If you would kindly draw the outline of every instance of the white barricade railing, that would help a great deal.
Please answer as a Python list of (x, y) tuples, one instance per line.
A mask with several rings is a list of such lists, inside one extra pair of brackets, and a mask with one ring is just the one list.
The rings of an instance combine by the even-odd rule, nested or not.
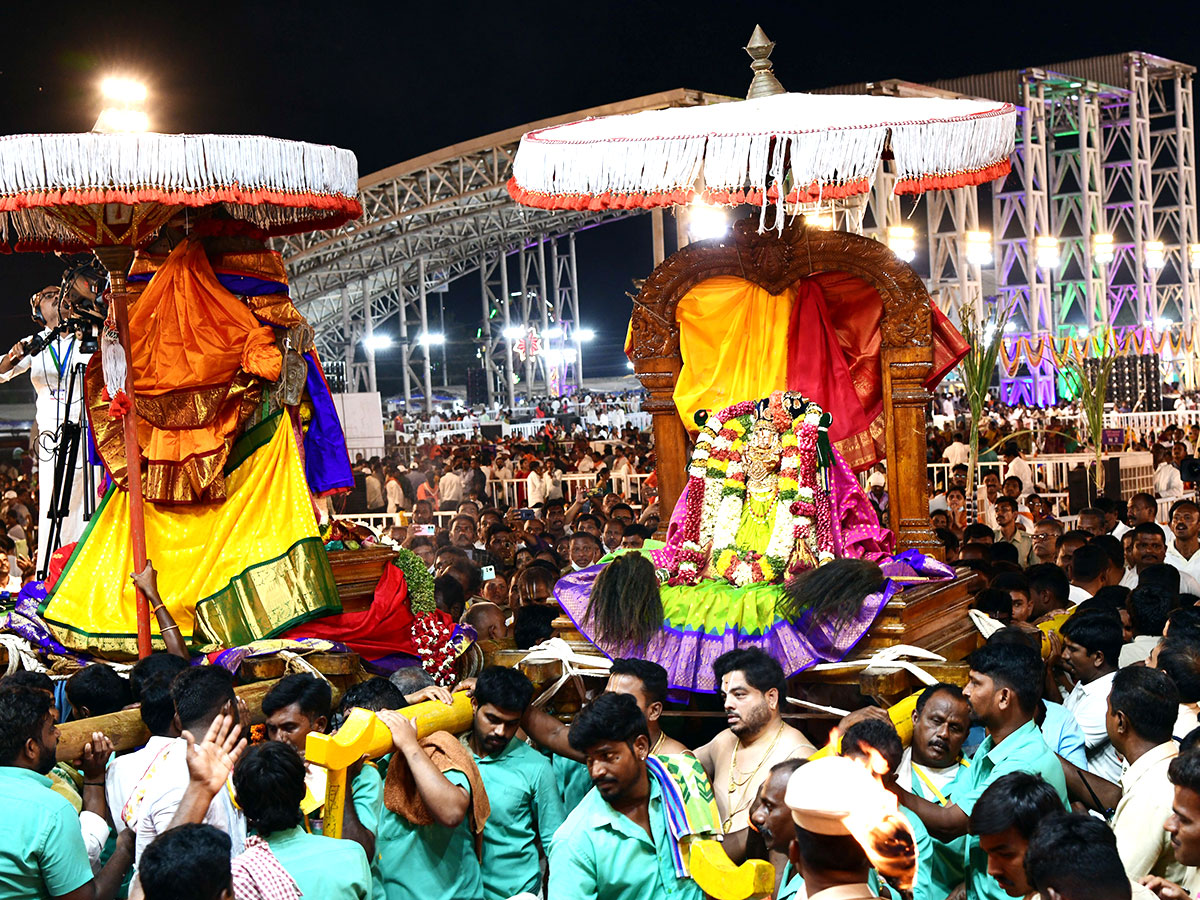
[(464, 437), (469, 439), (475, 437), (477, 433), (476, 429), (469, 427), (461, 427), (438, 430), (433, 436), (436, 442), (444, 442), (450, 440), (455, 437)]
[[(1046, 454), (1025, 457), (1032, 469), (1035, 483), (1045, 485), (1049, 493), (1065, 493), (1067, 489), (1069, 472), (1081, 466), (1089, 468), (1095, 459), (1092, 453), (1074, 453), (1070, 454)], [(1120, 462), (1122, 496), (1127, 499), (1140, 492), (1153, 493), (1153, 458), (1150, 452), (1139, 451), (1110, 454), (1105, 454), (1105, 459), (1118, 458)], [(950, 480), (950, 464), (943, 462), (927, 464), (928, 477), (933, 481), (935, 492), (943, 491)], [(980, 481), (989, 471), (1003, 477), (1003, 463), (979, 463)]]
[(504, 437), (520, 436), (521, 437), (534, 437), (540, 429), (540, 426), (530, 422), (529, 423), (509, 424), (502, 425), (502, 433)]
[(1188, 427), (1194, 424), (1200, 425), (1200, 410), (1175, 410), (1156, 412), (1105, 413), (1105, 426), (1110, 428), (1132, 429), (1140, 438), (1151, 431), (1158, 432), (1168, 426)]
[[(488, 481), (487, 491), (493, 502), (499, 505), (523, 507), (527, 505), (526, 479), (522, 478), (507, 479), (492, 479)], [(635, 473), (610, 476), (613, 489), (632, 505), (644, 504), (648, 499), (643, 488), (644, 483), (652, 473)], [(596, 473), (566, 473), (561, 478), (561, 487), (564, 501), (569, 504), (574, 502), (579, 496), (596, 486)]]

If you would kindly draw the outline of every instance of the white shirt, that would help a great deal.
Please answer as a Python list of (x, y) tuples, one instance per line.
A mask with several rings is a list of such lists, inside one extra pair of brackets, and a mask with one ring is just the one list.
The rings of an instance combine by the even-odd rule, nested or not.
[(1132, 641), (1122, 647), (1118, 665), (1123, 668), (1146, 660), (1157, 644), (1161, 640), (1161, 636), (1151, 635), (1140, 635), (1134, 637)]
[(1161, 498), (1168, 499), (1181, 497), (1184, 491), (1183, 484), (1179, 471), (1172, 463), (1164, 461), (1155, 469), (1153, 484), (1156, 495)]
[(594, 471), (596, 467), (594, 462), (590, 456), (584, 456), (578, 463), (576, 467), (577, 472), (582, 473), (590, 473)]
[(1118, 521), (1116, 525), (1109, 534), (1121, 541), (1124, 535), (1132, 530), (1125, 522)]
[(1012, 477), (1016, 477), (1020, 478), (1022, 486), (1021, 491), (1021, 497), (1028, 496), (1033, 490), (1033, 482), (1032, 469), (1028, 462), (1018, 456), (1013, 459), (1007, 466), (1005, 470), (1005, 478)]
[(1126, 568), (1125, 573), (1120, 582), (1120, 586), (1132, 589), (1138, 587), (1139, 575), (1136, 567)]
[(1091, 598), (1093, 595), (1081, 587), (1071, 584), (1069, 587), (1069, 601), (1072, 606), (1077, 606), (1085, 600)]
[(395, 512), (401, 509), (403, 505), (404, 499), (403, 491), (398, 482), (393, 479), (388, 479), (386, 483), (387, 512)]
[(1181, 592), (1186, 593), (1183, 589), (1182, 575), (1186, 574), (1195, 581), (1200, 579), (1200, 549), (1189, 558), (1184, 557), (1175, 547), (1174, 539), (1171, 538), (1164, 558), (1164, 562), (1173, 566), (1181, 572)]
[(163, 748), (173, 742), (173, 738), (158, 736), (151, 736), (144, 747), (130, 753), (115, 757), (107, 769), (105, 777), (105, 789), (106, 799), (115, 830), (118, 835), (127, 828), (120, 814), (134, 787), (140, 780), (154, 759)]
[[(186, 743), (183, 738), (176, 738), (166, 750), (166, 755), (149, 776), (137, 826), (135, 849), (135, 865), (147, 846), (159, 835), (168, 829), (189, 782), (189, 776), (186, 761)], [(203, 821), (229, 834), (231, 841), (231, 859), (243, 852), (246, 835), (246, 823), (243, 814), (233, 804), (228, 790), (223, 790), (213, 800)]]
[(943, 457), (949, 465), (952, 471), (954, 466), (967, 464), (970, 452), (968, 445), (960, 441), (954, 441), (943, 450)]
[(1078, 682), (1064, 701), (1064, 707), (1073, 714), (1084, 735), (1089, 771), (1114, 783), (1119, 782), (1122, 772), (1121, 764), (1107, 734), (1106, 726), (1107, 700), (1116, 672), (1111, 672), (1088, 683)]
[(533, 507), (540, 503), (545, 505), (551, 486), (551, 480), (548, 475), (531, 471), (526, 478), (527, 502), (527, 507)]
[(1116, 837), (1118, 851), (1128, 879), (1134, 880), (1154, 874), (1179, 884), (1186, 873), (1185, 868), (1176, 862), (1168, 833), (1162, 827), (1172, 811), (1174, 788), (1168, 779), (1167, 769), (1180, 750), (1174, 741), (1168, 741), (1146, 752), (1127, 768), (1121, 778), (1122, 796), (1117, 806), (1111, 826)]
[(1176, 721), (1173, 727), (1173, 736), (1178, 740), (1185, 738), (1189, 733), (1200, 725), (1196, 704), (1189, 704), (1181, 703)]
[(454, 471), (447, 471), (442, 477), (438, 484), (438, 493), (441, 503), (453, 502), (457, 504), (463, 497), (463, 486), (461, 477)]

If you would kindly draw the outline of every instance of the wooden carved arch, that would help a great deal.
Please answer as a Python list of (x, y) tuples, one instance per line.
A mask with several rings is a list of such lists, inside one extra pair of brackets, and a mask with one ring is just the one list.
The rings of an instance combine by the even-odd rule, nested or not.
[(852, 234), (789, 224), (782, 232), (757, 233), (757, 220), (738, 220), (728, 238), (691, 243), (664, 261), (651, 273), (633, 304), (630, 355), (637, 375), (649, 395), (642, 408), (653, 415), (660, 502), (664, 524), (685, 485), (689, 437), (674, 405), (673, 392), (682, 364), (675, 307), (692, 287), (710, 278), (724, 275), (740, 277), (778, 295), (801, 278), (820, 272), (842, 272), (860, 277), (876, 289), (883, 301), (881, 357), (887, 472), (892, 527), (897, 537), (897, 549), (915, 548), (942, 556), (929, 523), (926, 466), (925, 412), (930, 396), (923, 386), (932, 366), (931, 300), (919, 276), (882, 243)]

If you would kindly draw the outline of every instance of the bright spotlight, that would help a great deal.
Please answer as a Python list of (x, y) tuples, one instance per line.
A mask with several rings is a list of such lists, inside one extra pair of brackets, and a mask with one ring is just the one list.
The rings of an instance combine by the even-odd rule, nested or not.
[(505, 339), (511, 341), (518, 340), (524, 337), (524, 331), (521, 327), (511, 326), (512, 327), (505, 328), (502, 333)]
[(1092, 235), (1092, 255), (1095, 262), (1100, 265), (1107, 265), (1112, 262), (1115, 256), (1114, 241), (1113, 234), (1102, 233)]
[(630, 372), (635, 371), (635, 366), (633, 362), (631, 361), (627, 361), (627, 367)]
[(1162, 270), (1165, 266), (1165, 249), (1164, 242), (1160, 240), (1146, 241), (1145, 248), (1145, 264), (1147, 269), (1156, 270)]
[(561, 339), (563, 336), (563, 329), (559, 326), (551, 326), (545, 331), (543, 336), (548, 339)]
[(691, 240), (696, 241), (722, 238), (728, 233), (729, 225), (729, 218), (725, 209), (698, 202), (689, 207), (688, 216), (688, 233)]
[(1015, 333), (1017, 330), (1017, 326), (1015, 322), (1010, 321), (1005, 324), (1003, 331), (1008, 334)]
[(595, 330), (588, 328), (580, 328), (575, 330), (574, 337), (577, 342), (587, 342), (593, 340), (595, 337)]
[(834, 226), (834, 218), (831, 213), (815, 212), (804, 214), (804, 222), (806, 226), (823, 230), (832, 230)]
[(981, 267), (990, 264), (993, 260), (991, 236), (987, 231), (966, 231), (965, 236), (965, 252), (968, 263)]
[(1035, 244), (1035, 255), (1037, 267), (1045, 269), (1057, 269), (1061, 259), (1058, 238), (1044, 235), (1036, 237)]
[(915, 232), (914, 227), (901, 225), (899, 226), (889, 226), (887, 234), (887, 242), (889, 247), (898, 258), (906, 262), (912, 261), (916, 255)]
[(441, 345), (445, 343), (445, 335), (440, 333), (429, 333), (420, 335), (419, 342), (422, 346)]
[(393, 340), (388, 334), (374, 334), (364, 338), (363, 343), (366, 348), (373, 351), (384, 350), (393, 346)]
[(1200, 243), (1192, 243), (1189, 248), (1190, 266), (1192, 270), (1200, 270)]
[(134, 105), (142, 103), (147, 99), (147, 89), (145, 84), (130, 78), (118, 77), (110, 77), (104, 79), (101, 84), (101, 92), (105, 99), (124, 105)]
[(142, 133), (149, 130), (149, 120), (147, 114), (141, 111), (114, 107), (108, 107), (102, 110), (92, 130), (99, 133)]

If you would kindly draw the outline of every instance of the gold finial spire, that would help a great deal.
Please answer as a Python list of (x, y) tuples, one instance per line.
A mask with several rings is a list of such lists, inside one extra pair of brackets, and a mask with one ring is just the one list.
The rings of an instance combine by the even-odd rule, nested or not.
[(746, 98), (752, 99), (785, 93), (785, 90), (773, 73), (773, 66), (769, 58), (775, 46), (774, 42), (769, 40), (760, 25), (756, 25), (748, 44), (744, 49), (752, 59), (751, 68), (754, 74)]

